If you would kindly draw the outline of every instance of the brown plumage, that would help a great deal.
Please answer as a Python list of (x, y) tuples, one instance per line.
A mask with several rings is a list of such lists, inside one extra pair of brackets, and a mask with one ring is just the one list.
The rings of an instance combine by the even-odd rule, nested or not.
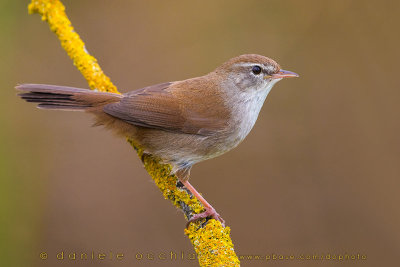
[(122, 94), (98, 92), (84, 89), (52, 85), (30, 84), (19, 85), (15, 88), (23, 92), (18, 95), (26, 101), (37, 103), (39, 108), (50, 109), (75, 110), (85, 111), (95, 115), (96, 121), (95, 125), (103, 125), (123, 136), (132, 138), (142, 146), (146, 152), (159, 157), (165, 162), (173, 166), (173, 171), (178, 177), (205, 205), (206, 211), (203, 217), (209, 215), (217, 219), (222, 220), (212, 207), (195, 191), (187, 181), (193, 164), (223, 154), (236, 146), (245, 138), (252, 128), (265, 99), (274, 84), (285, 77), (296, 77), (297, 74), (282, 70), (276, 62), (266, 57), (252, 54), (239, 56), (226, 62), (209, 74), (199, 77), (186, 80), (159, 84)]

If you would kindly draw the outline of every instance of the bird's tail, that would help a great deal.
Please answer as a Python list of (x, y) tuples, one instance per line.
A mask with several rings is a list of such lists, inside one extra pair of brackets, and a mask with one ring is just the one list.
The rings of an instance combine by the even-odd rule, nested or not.
[(82, 111), (85, 110), (89, 111), (105, 105), (111, 103), (120, 101), (123, 96), (119, 94), (93, 91), (91, 90), (62, 86), (38, 84), (24, 84), (16, 86), (17, 91), (18, 90), (23, 92), (17, 95), (28, 102), (38, 103), (38, 107), (44, 109), (76, 110)]

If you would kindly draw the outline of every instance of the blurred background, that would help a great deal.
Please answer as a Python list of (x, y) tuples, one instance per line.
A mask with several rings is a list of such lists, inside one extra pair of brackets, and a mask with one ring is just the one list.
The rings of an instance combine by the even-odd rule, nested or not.
[[(62, 1), (75, 28), (107, 74), (122, 92), (158, 83), (189, 78), (207, 73), (229, 58), (246, 53), (258, 53), (275, 59), (285, 69), (299, 73), (301, 78), (282, 81), (272, 90), (250, 135), (239, 147), (224, 156), (196, 165), (192, 171), (191, 182), (216, 208), (232, 229), (231, 235), (238, 255), (311, 255), (318, 254), (365, 255), (367, 260), (281, 261), (242, 260), (242, 266), (284, 265), (289, 266), (395, 266), (400, 248), (400, 194), (399, 88), (400, 6), (399, 1), (254, 1), (118, 1)], [(26, 14), (28, 1), (0, 0), (0, 63), (1, 79), (0, 102), (0, 266), (88, 266), (88, 261), (56, 260), (57, 253), (112, 253), (124, 253), (125, 260), (89, 260), (91, 266), (197, 266), (197, 260), (135, 260), (137, 253), (193, 253), (192, 246), (184, 234), (185, 221), (182, 214), (163, 198), (129, 145), (102, 128), (91, 128), (92, 118), (84, 113), (39, 110), (17, 98), (14, 86), (19, 83), (48, 83), (88, 88), (86, 82), (61, 47), (58, 40), (39, 16)], [(48, 253), (48, 260), (40, 260), (40, 252)]]

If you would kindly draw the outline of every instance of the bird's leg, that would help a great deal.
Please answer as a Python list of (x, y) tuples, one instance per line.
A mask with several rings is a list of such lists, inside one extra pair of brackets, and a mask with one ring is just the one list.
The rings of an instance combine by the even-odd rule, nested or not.
[(189, 180), (180, 180), (183, 185), (202, 203), (205, 209), (205, 211), (201, 213), (195, 215), (191, 217), (186, 226), (188, 227), (190, 223), (207, 217), (210, 217), (218, 221), (220, 221), (223, 226), (225, 226), (225, 222), (223, 219), (216, 211), (206, 200), (206, 199), (202, 197), (200, 193), (187, 181)]

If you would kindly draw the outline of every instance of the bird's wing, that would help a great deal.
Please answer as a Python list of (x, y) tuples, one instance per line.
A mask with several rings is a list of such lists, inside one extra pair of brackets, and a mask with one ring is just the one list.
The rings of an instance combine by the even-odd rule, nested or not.
[(165, 83), (151, 86), (127, 93), (123, 99), (119, 102), (106, 105), (103, 109), (105, 113), (137, 126), (187, 134), (193, 134), (205, 136), (209, 136), (226, 128), (229, 115), (223, 104), (223, 99), (214, 93), (210, 102), (210, 92), (206, 93), (198, 88), (205, 85), (194, 81), (185, 85), (185, 81), (174, 83)]

